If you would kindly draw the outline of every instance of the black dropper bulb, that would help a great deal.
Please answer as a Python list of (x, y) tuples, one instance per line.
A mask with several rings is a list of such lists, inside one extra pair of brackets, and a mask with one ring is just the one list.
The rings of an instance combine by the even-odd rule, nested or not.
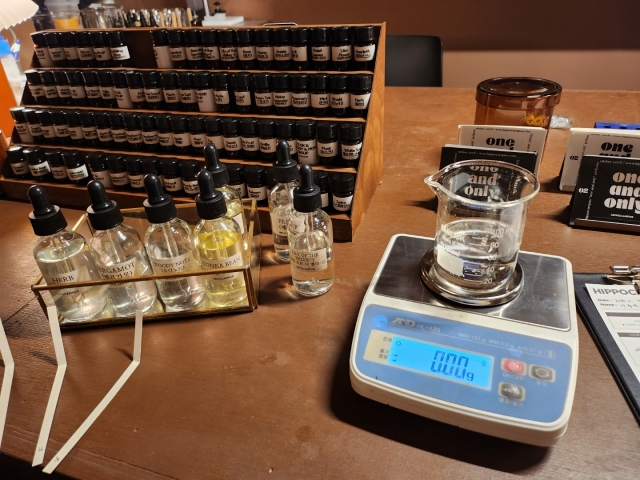
[(223, 186), (228, 185), (230, 180), (226, 165), (225, 165), (220, 161), (218, 152), (215, 145), (209, 144), (204, 149), (205, 169), (211, 173), (213, 183), (217, 189)]
[(115, 227), (119, 225), (123, 222), (123, 217), (116, 202), (109, 199), (102, 183), (96, 180), (94, 180), (88, 183), (87, 188), (92, 202), (91, 206), (87, 208), (88, 218), (94, 230), (107, 230)]
[(39, 236), (46, 236), (51, 235), (65, 229), (67, 222), (59, 207), (52, 205), (45, 190), (40, 186), (35, 185), (30, 187), (27, 193), (34, 210), (28, 215), (33, 228), (34, 233)]
[(293, 196), (293, 205), (295, 210), (302, 213), (309, 213), (321, 208), (322, 204), (321, 197), (321, 192), (319, 187), (315, 185), (311, 166), (307, 165), (302, 165), (299, 170), (300, 174), (300, 185), (294, 189)]
[(222, 217), (226, 214), (227, 210), (226, 204), (222, 195), (216, 188), (214, 183), (213, 174), (207, 170), (202, 170), (198, 175), (197, 179), (200, 192), (195, 199), (198, 216), (202, 219), (207, 220), (212, 220)]
[(277, 145), (276, 154), (276, 161), (274, 162), (273, 175), (277, 183), (288, 183), (297, 180), (298, 173), (297, 170), (297, 163), (291, 157), (288, 142), (285, 140), (279, 140)]
[(143, 203), (148, 221), (153, 224), (165, 223), (177, 217), (177, 210), (171, 196), (165, 193), (158, 175), (151, 173), (145, 176), (144, 180), (144, 184), (148, 197)]

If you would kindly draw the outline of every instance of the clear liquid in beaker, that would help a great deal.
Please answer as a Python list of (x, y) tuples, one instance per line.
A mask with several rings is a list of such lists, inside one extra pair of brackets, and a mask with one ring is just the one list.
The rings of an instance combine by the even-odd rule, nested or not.
[(519, 248), (518, 236), (505, 224), (499, 221), (484, 219), (464, 219), (451, 222), (442, 226), (436, 236), (434, 255), (435, 259), (434, 266), (437, 274), (445, 280), (461, 287), (484, 290), (492, 290), (500, 287), (507, 282), (515, 270)]

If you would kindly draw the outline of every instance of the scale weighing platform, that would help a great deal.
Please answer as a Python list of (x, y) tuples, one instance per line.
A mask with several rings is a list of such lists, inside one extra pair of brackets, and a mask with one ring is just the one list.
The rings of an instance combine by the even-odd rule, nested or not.
[(517, 256), (525, 278), (521, 294), (506, 304), (488, 307), (468, 307), (447, 301), (428, 290), (420, 280), (421, 257), (433, 246), (433, 239), (397, 234), (390, 241), (363, 301), (355, 329), (350, 358), (351, 387), (361, 395), (391, 406), (466, 429), (506, 439), (539, 446), (553, 446), (565, 432), (573, 404), (578, 363), (578, 335), (571, 263), (561, 257), (522, 252)]

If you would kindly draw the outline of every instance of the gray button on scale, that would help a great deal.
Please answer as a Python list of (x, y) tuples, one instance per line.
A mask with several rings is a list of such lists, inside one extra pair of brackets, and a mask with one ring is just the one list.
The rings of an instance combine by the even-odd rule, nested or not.
[(524, 400), (525, 394), (525, 389), (522, 387), (517, 385), (506, 383), (500, 383), (499, 388), (499, 392), (501, 396), (509, 398), (516, 400)]

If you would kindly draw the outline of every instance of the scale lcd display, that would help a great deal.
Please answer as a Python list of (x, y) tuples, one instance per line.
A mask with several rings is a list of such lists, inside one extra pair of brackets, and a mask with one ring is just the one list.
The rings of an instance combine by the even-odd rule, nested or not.
[(388, 364), (412, 370), (447, 380), (485, 389), (491, 389), (491, 374), (493, 366), (493, 357), (414, 340), (397, 336), (393, 336), (389, 355), (387, 360)]

